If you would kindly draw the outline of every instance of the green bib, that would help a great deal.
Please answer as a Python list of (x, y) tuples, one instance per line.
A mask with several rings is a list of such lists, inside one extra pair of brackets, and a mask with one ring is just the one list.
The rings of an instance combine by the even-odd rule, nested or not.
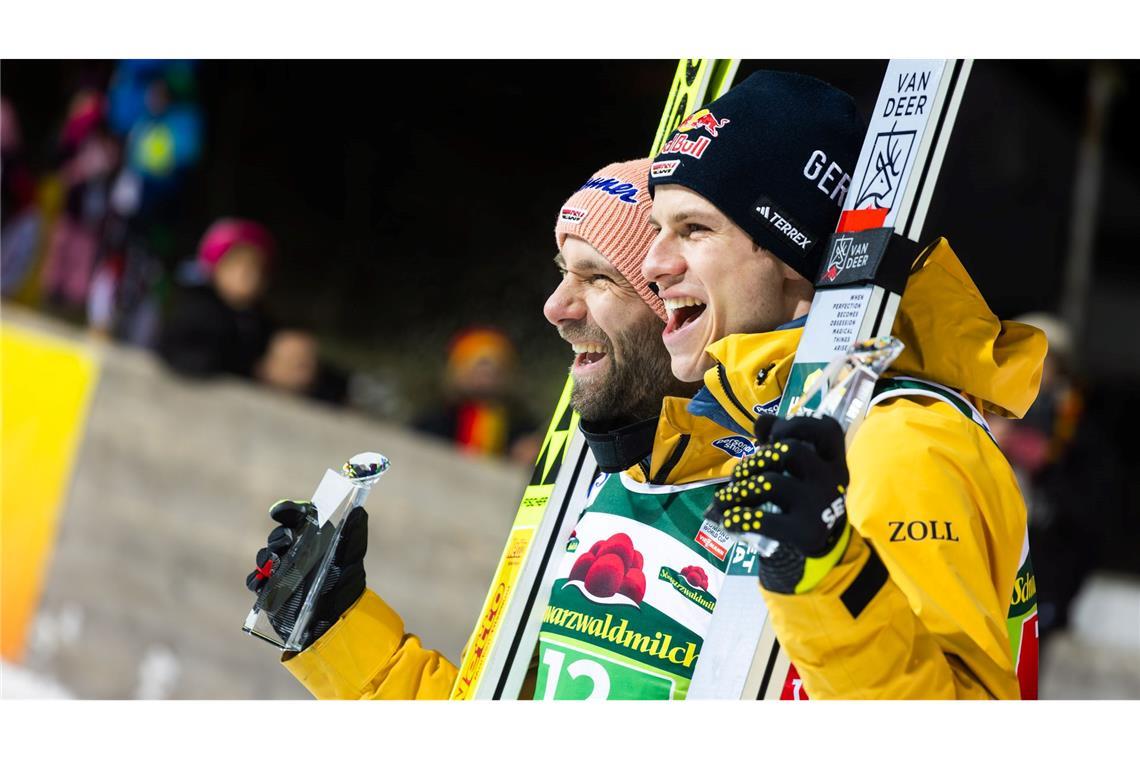
[(566, 548), (539, 633), (539, 665), (535, 699), (682, 699), (686, 694), (724, 577), (733, 540), (713, 523), (702, 518), (720, 481), (674, 486), (656, 486), (637, 483), (623, 474), (600, 478)]

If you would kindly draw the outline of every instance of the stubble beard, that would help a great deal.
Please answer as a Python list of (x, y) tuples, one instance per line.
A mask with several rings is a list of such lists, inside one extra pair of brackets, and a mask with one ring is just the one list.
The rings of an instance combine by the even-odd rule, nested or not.
[(616, 348), (601, 330), (591, 340), (599, 340), (606, 345), (609, 367), (603, 376), (593, 377), (574, 383), (571, 396), (571, 405), (585, 421), (595, 423), (605, 421), (622, 424), (652, 417), (660, 413), (662, 399), (667, 396), (691, 396), (700, 384), (679, 381), (671, 372), (671, 357), (661, 340), (661, 322), (655, 318), (646, 320), (625, 333), (615, 336)]

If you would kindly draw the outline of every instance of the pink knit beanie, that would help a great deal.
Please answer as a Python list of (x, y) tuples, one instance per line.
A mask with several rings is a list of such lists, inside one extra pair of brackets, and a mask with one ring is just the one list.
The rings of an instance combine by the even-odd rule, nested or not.
[(569, 235), (582, 239), (602, 254), (618, 270), (662, 320), (667, 319), (663, 302), (650, 288), (641, 271), (642, 264), (657, 233), (648, 223), (652, 202), (647, 189), (651, 158), (611, 164), (601, 169), (563, 204), (555, 228), (557, 246), (560, 251)]
[(234, 246), (240, 244), (252, 245), (262, 252), (267, 262), (273, 259), (276, 252), (276, 243), (271, 233), (263, 225), (249, 220), (237, 218), (222, 218), (215, 221), (207, 230), (200, 241), (198, 251), (198, 261), (205, 271), (212, 272), (225, 254)]

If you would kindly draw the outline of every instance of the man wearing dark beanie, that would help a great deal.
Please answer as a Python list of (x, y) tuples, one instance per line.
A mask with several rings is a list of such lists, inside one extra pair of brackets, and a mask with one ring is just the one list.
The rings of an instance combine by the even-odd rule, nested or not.
[[(1024, 414), (1036, 394), (1045, 344), (1039, 331), (994, 316), (944, 238), (928, 246), (903, 295), (894, 332), (907, 347), (894, 366), (896, 391), (879, 393), (849, 450), (838, 425), (829, 420), (774, 418), (803, 330), (828, 236), (836, 227), (865, 130), (851, 97), (814, 78), (762, 70), (682, 122), (651, 164), (652, 223), (659, 230), (642, 269), (665, 303), (668, 319), (663, 334), (674, 374), (683, 381), (705, 380), (688, 409), (758, 441), (717, 494), (708, 514), (732, 532), (764, 535), (781, 542), (777, 553), (760, 559), (760, 586), (778, 637), (813, 698), (1015, 698), (1036, 688), (1019, 688), (1017, 663), (1037, 657), (1027, 649), (1036, 638), (1007, 629), (1006, 620), (1029, 595), (1033, 576), (1020, 577), (1026, 511), (1013, 474), (988, 432), (980, 409), (1010, 417)], [(779, 508), (776, 514), (758, 509), (766, 501)]]

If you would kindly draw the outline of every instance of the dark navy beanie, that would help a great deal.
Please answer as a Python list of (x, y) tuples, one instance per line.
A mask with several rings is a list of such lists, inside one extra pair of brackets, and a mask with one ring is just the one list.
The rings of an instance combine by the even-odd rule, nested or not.
[(829, 234), (834, 233), (866, 130), (851, 96), (815, 78), (786, 72), (758, 71), (716, 100), (684, 119), (651, 164), (649, 184), (651, 195), (657, 186), (676, 183), (699, 193), (750, 235), (756, 244), (768, 250), (809, 280), (815, 279)]

